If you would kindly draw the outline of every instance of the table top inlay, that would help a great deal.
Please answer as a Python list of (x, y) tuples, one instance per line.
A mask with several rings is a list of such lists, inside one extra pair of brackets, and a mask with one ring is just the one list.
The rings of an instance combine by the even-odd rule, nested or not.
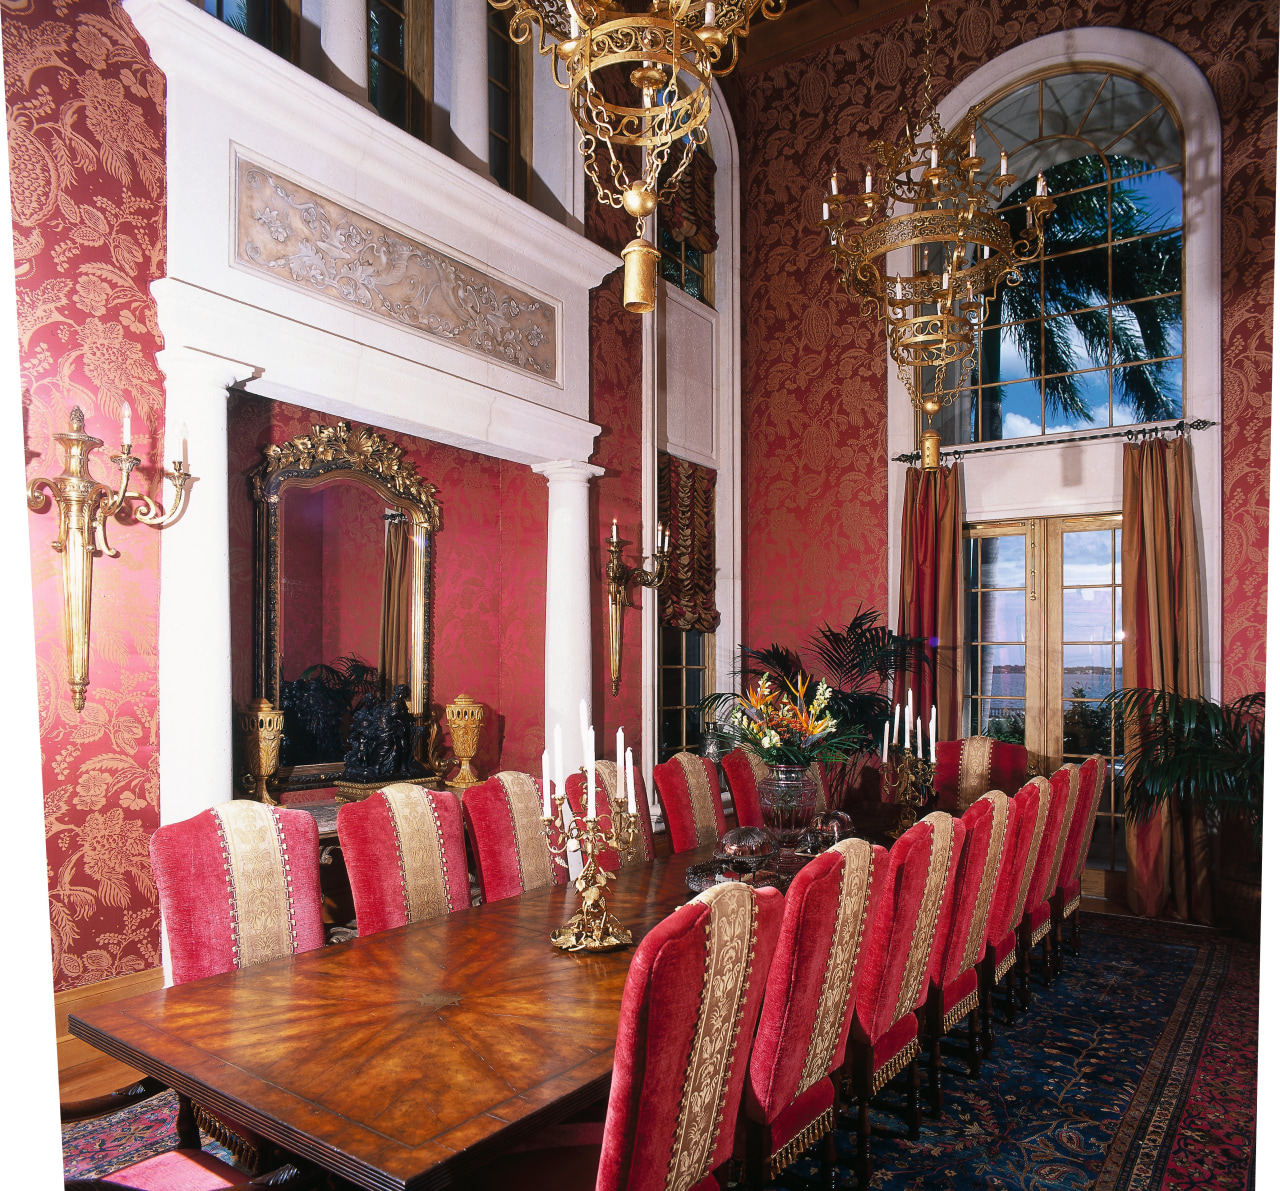
[[(604, 1094), (610, 1077), (622, 991), (634, 947), (604, 954), (564, 953), (551, 947), (547, 936), (573, 913), (577, 893), (570, 888), (545, 889), (335, 946), (94, 1008), (70, 1018), (70, 1033), (372, 1191), (465, 1185), (466, 1172)], [(610, 907), (639, 939), (687, 898), (685, 868), (712, 855), (709, 846), (623, 872), (609, 894)]]

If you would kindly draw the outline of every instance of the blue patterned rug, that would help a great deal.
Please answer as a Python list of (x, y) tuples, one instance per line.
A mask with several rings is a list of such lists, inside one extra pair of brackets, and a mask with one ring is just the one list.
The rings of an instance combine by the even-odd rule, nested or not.
[[(1228, 1191), (1251, 1188), (1257, 1055), (1257, 947), (1208, 931), (1175, 924), (1085, 914), (1081, 957), (1066, 956), (1064, 976), (1048, 991), (1033, 977), (1033, 1007), (1012, 1030), (997, 1023), (997, 1049), (976, 1081), (967, 1078), (959, 1047), (945, 1056), (944, 1109), (940, 1119), (925, 1118), (919, 1142), (908, 1141), (901, 1119), (891, 1113), (895, 1089), (886, 1090), (883, 1110), (873, 1112), (873, 1191), (998, 1191), (1190, 1191), (1191, 1187)], [(108, 1117), (63, 1127), (66, 1177), (96, 1177), (174, 1146), (175, 1097), (169, 1093)], [(819, 1191), (818, 1163), (806, 1157), (792, 1165), (773, 1186), (794, 1191)], [(854, 1188), (852, 1135), (837, 1131), (838, 1185)], [(230, 1162), (231, 1155), (206, 1138), (205, 1149)]]

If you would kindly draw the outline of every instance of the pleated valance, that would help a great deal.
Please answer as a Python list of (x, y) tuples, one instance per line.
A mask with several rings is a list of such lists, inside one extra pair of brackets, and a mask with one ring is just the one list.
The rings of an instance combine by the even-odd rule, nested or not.
[(659, 590), (659, 618), (666, 627), (712, 632), (721, 621), (715, 602), (715, 470), (659, 451), (658, 460), (658, 518), (670, 531), (670, 556), (667, 580)]

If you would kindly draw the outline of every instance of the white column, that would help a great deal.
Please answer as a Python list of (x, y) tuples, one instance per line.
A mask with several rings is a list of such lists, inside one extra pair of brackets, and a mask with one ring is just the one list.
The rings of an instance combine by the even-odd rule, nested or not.
[(592, 677), (589, 522), (588, 508), (589, 480), (605, 473), (601, 467), (577, 461), (565, 460), (532, 465), (532, 470), (548, 480), (548, 508), (544, 706), (547, 740), (551, 739), (555, 723), (562, 727), (566, 770), (570, 773), (583, 763), (579, 724), (579, 703), (585, 698), (589, 711), (592, 704)]
[(228, 524), (227, 388), (247, 374), (233, 362), (175, 346), (159, 353), (159, 363), (166, 376), (166, 462), (181, 458), (183, 430), (186, 426), (188, 468), (194, 477), (183, 517), (162, 531), (159, 666), (161, 823), (179, 822), (233, 796), (230, 586)]
[(365, 0), (320, 0), (322, 67), (322, 80), (335, 89), (362, 103), (368, 103), (368, 75), (367, 6)]
[(487, 37), (487, 0), (452, 0), (452, 49), (450, 100), (450, 122), (454, 145), (453, 156), (462, 164), (485, 176), (489, 176)]

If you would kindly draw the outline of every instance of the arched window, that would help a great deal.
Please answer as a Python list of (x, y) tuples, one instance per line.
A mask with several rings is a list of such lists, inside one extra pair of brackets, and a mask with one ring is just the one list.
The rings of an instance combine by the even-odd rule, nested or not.
[(1021, 219), (1022, 207), (1042, 173), (1057, 206), (1045, 224), (1044, 242), (1037, 260), (1023, 268), (1018, 284), (1002, 284), (985, 304), (972, 388), (962, 392), (948, 416), (943, 441), (958, 444), (1177, 419), (1183, 412), (1182, 335), (1183, 136), (1166, 103), (1145, 84), (1115, 71), (1066, 68), (991, 98), (977, 110), (977, 148), (996, 174), (1003, 153), (1019, 181), (1002, 204), (1011, 222)]

